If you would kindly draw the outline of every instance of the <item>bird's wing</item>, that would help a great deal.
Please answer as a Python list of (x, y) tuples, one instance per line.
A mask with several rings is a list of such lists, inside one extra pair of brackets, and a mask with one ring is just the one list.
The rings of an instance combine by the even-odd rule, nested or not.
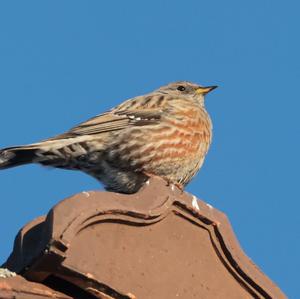
[(78, 135), (95, 134), (103, 133), (111, 131), (121, 130), (129, 126), (138, 126), (154, 124), (158, 122), (161, 117), (162, 112), (156, 109), (146, 110), (125, 110), (102, 114), (95, 117), (71, 129), (69, 133)]
[(61, 135), (56, 136), (52, 139), (68, 138), (83, 135), (89, 135), (98, 134), (121, 130), (130, 126), (144, 126), (158, 124), (164, 111), (160, 109), (143, 109), (139, 110), (114, 110), (96, 116), (74, 127), (67, 132)]

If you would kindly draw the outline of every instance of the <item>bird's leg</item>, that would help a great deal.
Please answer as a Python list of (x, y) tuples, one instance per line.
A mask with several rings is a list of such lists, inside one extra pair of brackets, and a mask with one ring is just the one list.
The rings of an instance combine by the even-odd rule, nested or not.
[(179, 183), (177, 183), (174, 184), (183, 194), (184, 190), (184, 186), (183, 185)]
[(149, 180), (152, 178), (155, 179), (164, 180), (167, 184), (168, 187), (169, 185), (170, 187), (171, 183), (167, 178), (156, 175), (155, 174), (143, 171), (143, 174), (149, 178), (146, 183), (147, 184), (149, 184)]
[[(184, 188), (183, 185), (177, 182), (175, 183), (168, 179), (169, 178), (159, 176), (151, 173), (145, 172), (142, 173), (150, 178), (149, 179), (151, 178), (162, 179), (167, 183), (167, 186), (171, 188), (173, 192), (174, 188), (174, 186), (178, 188), (181, 192), (184, 192)], [(148, 179), (148, 181), (146, 183), (150, 181)]]
[(159, 179), (165, 179), (161, 177), (152, 173), (151, 173), (144, 171), (143, 170), (143, 174), (150, 178), (152, 178), (156, 179), (154, 178)]
[(173, 192), (174, 190), (174, 186), (178, 189), (179, 189), (182, 194), (184, 192), (184, 188), (183, 185), (177, 182), (175, 182), (175, 183), (167, 179), (165, 179), (167, 182), (167, 186), (169, 186)]

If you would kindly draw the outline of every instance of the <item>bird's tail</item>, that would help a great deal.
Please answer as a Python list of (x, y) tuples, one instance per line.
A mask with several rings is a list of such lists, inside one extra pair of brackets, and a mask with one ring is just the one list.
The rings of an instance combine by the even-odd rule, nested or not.
[(21, 165), (30, 163), (35, 162), (37, 149), (33, 147), (27, 146), (20, 146), (18, 147), (13, 147), (7, 148), (0, 150), (0, 170)]

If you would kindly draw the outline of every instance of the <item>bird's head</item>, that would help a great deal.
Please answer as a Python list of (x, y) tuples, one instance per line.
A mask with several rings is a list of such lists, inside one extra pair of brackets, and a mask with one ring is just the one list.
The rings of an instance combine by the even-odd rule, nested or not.
[(216, 86), (210, 86), (204, 87), (197, 84), (186, 81), (177, 81), (179, 82), (174, 82), (164, 86), (160, 87), (157, 91), (162, 93), (171, 95), (177, 97), (189, 97), (194, 100), (198, 101), (202, 105), (204, 105), (204, 99), (205, 95), (212, 91), (214, 89), (218, 87)]

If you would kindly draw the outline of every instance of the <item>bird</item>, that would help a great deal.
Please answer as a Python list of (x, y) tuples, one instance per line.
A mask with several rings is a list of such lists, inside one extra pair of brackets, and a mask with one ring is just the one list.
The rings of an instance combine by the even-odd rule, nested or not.
[(209, 115), (205, 108), (205, 96), (218, 86), (209, 86), (205, 87), (188, 81), (179, 81), (167, 84), (147, 94), (131, 98), (108, 111), (97, 115), (61, 134), (39, 142), (26, 145), (10, 147), (0, 150), (0, 170), (30, 163), (35, 163), (50, 167), (81, 171), (95, 178), (103, 184), (106, 190), (121, 193), (129, 194), (137, 192), (151, 177), (159, 177), (183, 190), (202, 166), (212, 140), (212, 123)]

